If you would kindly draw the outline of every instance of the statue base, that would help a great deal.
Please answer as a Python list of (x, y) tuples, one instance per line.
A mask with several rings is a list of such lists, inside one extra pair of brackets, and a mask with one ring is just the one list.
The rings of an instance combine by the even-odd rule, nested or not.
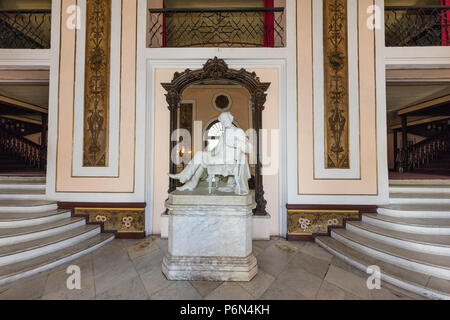
[(193, 191), (176, 191), (170, 194), (166, 202), (169, 218), (169, 238), (168, 253), (163, 261), (162, 271), (169, 280), (220, 281), (250, 281), (257, 273), (257, 261), (252, 252), (252, 211), (255, 207), (255, 203), (251, 194), (242, 196), (231, 193), (224, 193), (217, 191), (212, 194), (208, 193), (208, 188), (199, 188)]

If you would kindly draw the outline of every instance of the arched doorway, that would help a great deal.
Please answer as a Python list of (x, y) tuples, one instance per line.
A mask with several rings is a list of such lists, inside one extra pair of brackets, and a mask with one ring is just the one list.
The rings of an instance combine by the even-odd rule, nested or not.
[[(264, 197), (264, 192), (262, 172), (262, 167), (260, 154), (261, 150), (260, 143), (260, 131), (262, 128), (262, 113), (266, 99), (267, 93), (270, 83), (262, 83), (255, 73), (251, 73), (243, 69), (238, 70), (229, 68), (224, 60), (216, 58), (207, 61), (202, 69), (194, 70), (188, 69), (181, 73), (175, 72), (172, 82), (161, 84), (167, 92), (166, 99), (170, 113), (170, 135), (178, 128), (178, 111), (184, 90), (193, 85), (208, 82), (216, 82), (224, 81), (240, 85), (248, 90), (251, 96), (251, 103), (254, 122), (254, 129), (256, 132), (256, 154), (255, 177), (255, 195), (256, 207), (254, 211), (255, 215), (266, 215), (266, 201)], [(173, 192), (176, 188), (176, 181), (170, 179), (168, 193)], [(170, 173), (177, 173), (177, 167), (169, 157), (170, 169)], [(170, 141), (170, 151), (176, 147), (177, 141)]]

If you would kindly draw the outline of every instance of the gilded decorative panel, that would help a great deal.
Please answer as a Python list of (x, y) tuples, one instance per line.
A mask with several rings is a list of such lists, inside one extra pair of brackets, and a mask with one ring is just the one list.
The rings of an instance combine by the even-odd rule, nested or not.
[(299, 236), (309, 236), (319, 234), (328, 234), (328, 227), (333, 226), (343, 226), (344, 219), (359, 219), (360, 214), (358, 210), (352, 211), (354, 210), (288, 210), (288, 235)]
[(110, 54), (111, 32), (111, 0), (86, 0), (86, 41), (85, 64), (85, 83), (84, 106), (84, 129), (83, 152), (83, 166), (88, 167), (104, 167), (108, 166), (109, 100), (110, 78)]
[(324, 26), (324, 70), (325, 120), (325, 168), (330, 169), (346, 169), (350, 168), (349, 155), (349, 123), (348, 68), (348, 50), (347, 7), (347, 0), (323, 0), (324, 6), (323, 16)]
[(145, 210), (141, 208), (75, 208), (75, 215), (89, 215), (89, 222), (100, 222), (104, 223), (104, 229), (108, 231), (116, 231), (119, 233), (140, 233), (145, 232)]

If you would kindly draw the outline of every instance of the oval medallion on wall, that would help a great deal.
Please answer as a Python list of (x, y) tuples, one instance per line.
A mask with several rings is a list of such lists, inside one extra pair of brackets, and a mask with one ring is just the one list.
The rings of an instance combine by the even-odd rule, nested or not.
[(224, 92), (216, 94), (213, 98), (213, 105), (215, 109), (221, 112), (224, 112), (230, 110), (232, 105), (232, 100), (230, 95)]

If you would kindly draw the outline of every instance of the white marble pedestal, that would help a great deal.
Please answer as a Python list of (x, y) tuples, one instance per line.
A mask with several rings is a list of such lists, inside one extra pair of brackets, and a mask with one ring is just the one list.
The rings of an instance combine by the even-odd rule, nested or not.
[(176, 191), (170, 194), (166, 204), (169, 216), (169, 229), (168, 252), (163, 261), (162, 270), (169, 280), (235, 281), (249, 281), (257, 274), (257, 261), (252, 252), (252, 210), (255, 206), (252, 195), (240, 196), (230, 193), (216, 192), (210, 195), (207, 188), (199, 188), (192, 192), (184, 192)]

